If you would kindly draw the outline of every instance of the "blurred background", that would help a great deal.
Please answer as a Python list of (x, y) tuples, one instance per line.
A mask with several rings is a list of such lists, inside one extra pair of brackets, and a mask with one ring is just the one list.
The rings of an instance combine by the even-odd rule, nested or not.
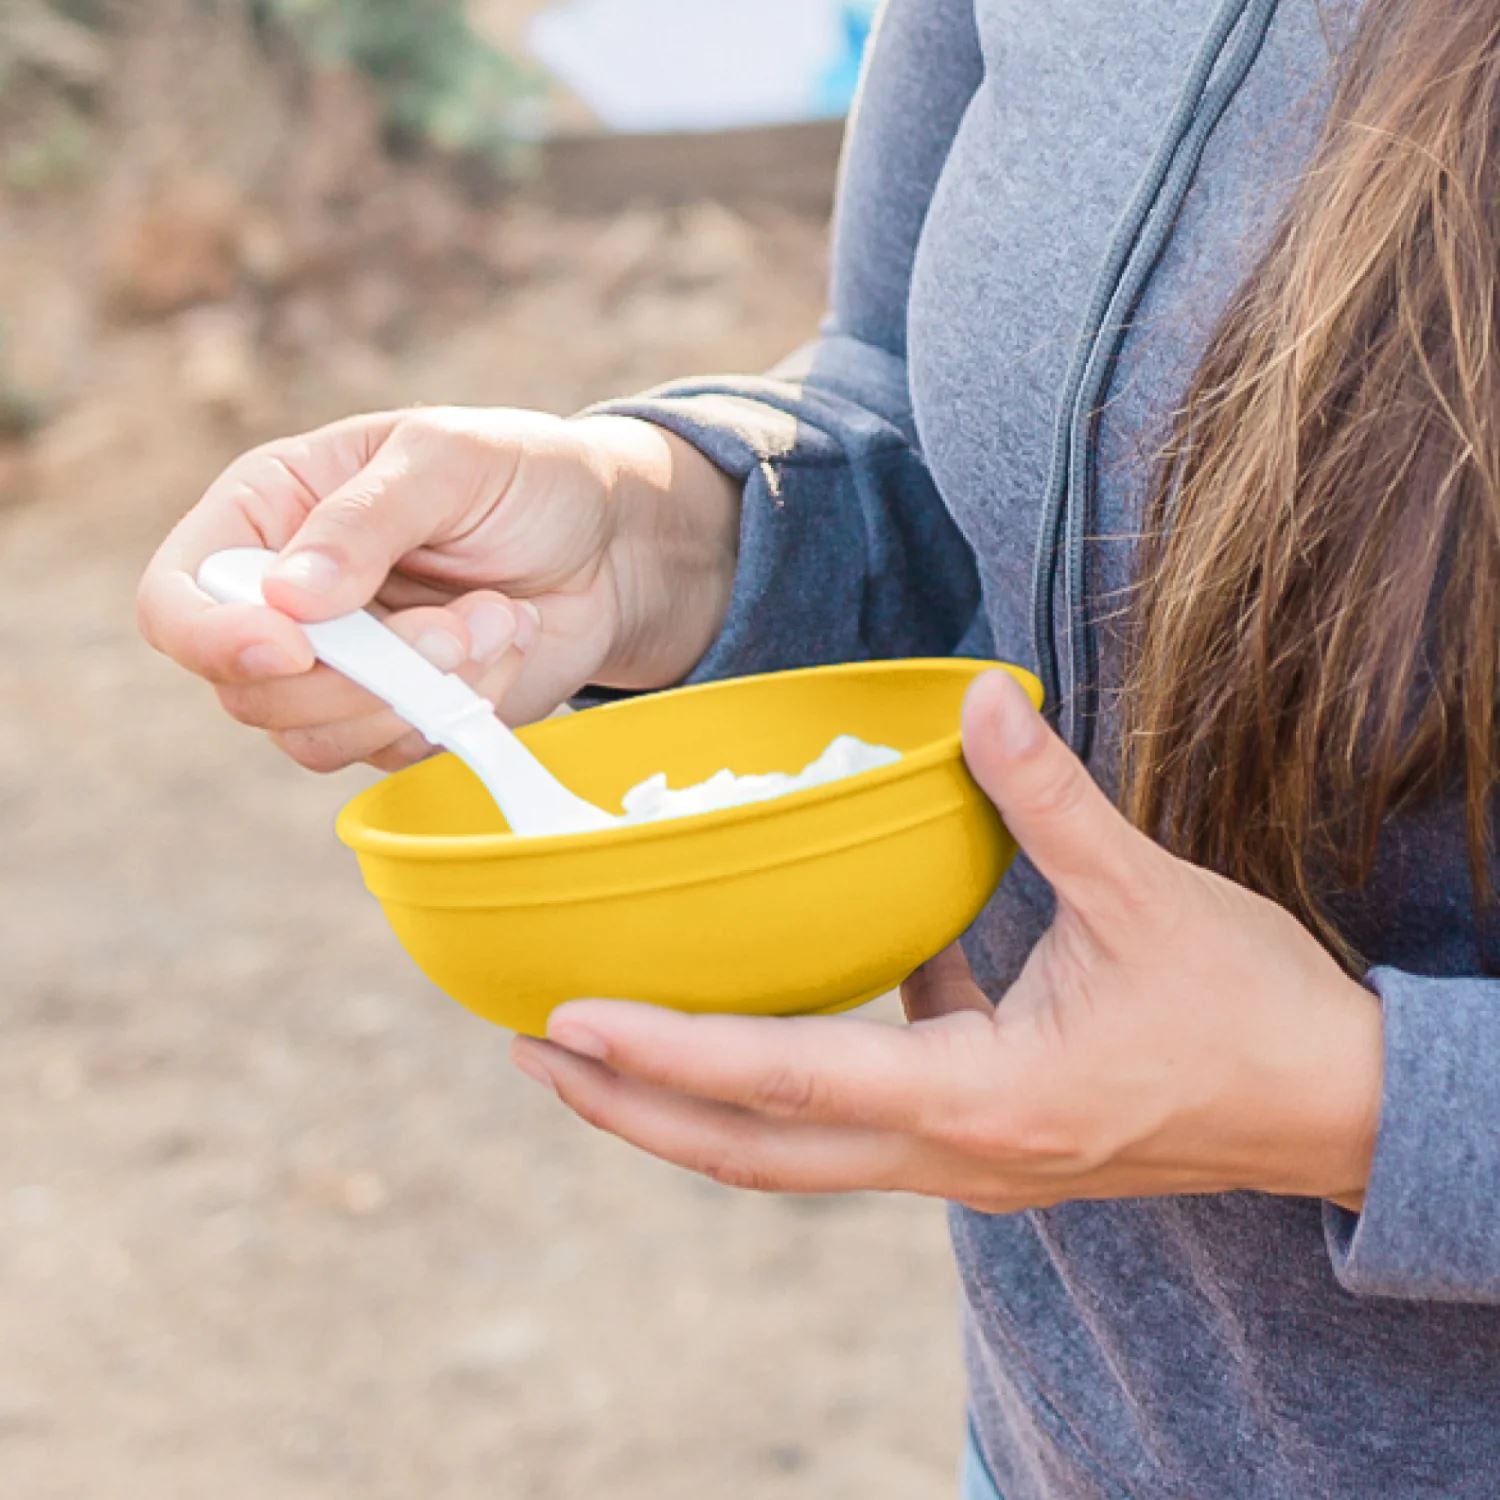
[(209, 690), (152, 656), (133, 633), (133, 583), (165, 528), (239, 450), (356, 409), (420, 402), (522, 404), (560, 411), (683, 373), (761, 368), (811, 333), (820, 308), (833, 163), (869, 6), (789, 0), (0, 0), (0, 916), (0, 1488), (10, 1500), (92, 1497), (502, 1497), (519, 1500), (940, 1496), (950, 1490), (961, 1419), (951, 1276), (940, 1208), (910, 1201), (751, 1199), (687, 1178), (587, 1131), (507, 1068), (504, 1039), (431, 990), (401, 955), (330, 824), (362, 776), (314, 779), (219, 714)]

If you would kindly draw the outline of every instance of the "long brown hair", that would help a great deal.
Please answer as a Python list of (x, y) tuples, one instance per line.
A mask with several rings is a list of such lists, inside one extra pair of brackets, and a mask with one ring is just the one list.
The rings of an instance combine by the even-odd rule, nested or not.
[(1123, 779), (1127, 814), (1184, 856), (1221, 871), (1291, 908), (1352, 968), (1359, 958), (1327, 908), (1329, 886), (1359, 887), (1370, 873), (1389, 814), (1461, 784), (1476, 903), (1491, 899), (1492, 800), (1500, 773), (1500, 38), (1500, 4), (1492, 0), (1371, 0), (1341, 65), (1328, 125), (1270, 248), (1225, 315), (1174, 425), (1144, 528), (1124, 697)]

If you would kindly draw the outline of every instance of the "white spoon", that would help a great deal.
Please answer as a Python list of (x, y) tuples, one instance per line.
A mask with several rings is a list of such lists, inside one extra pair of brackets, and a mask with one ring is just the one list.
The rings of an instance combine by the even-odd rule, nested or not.
[[(488, 789), (514, 834), (536, 836), (596, 831), (620, 825), (623, 820), (584, 800), (562, 785), (497, 717), (492, 705), (457, 676), (442, 672), (367, 611), (358, 611), (323, 622), (300, 625), (318, 658), (382, 700), (434, 744), (457, 755)], [(235, 548), (211, 555), (198, 569), (197, 583), (218, 602), (263, 605), (262, 578), (278, 554), (262, 548)]]

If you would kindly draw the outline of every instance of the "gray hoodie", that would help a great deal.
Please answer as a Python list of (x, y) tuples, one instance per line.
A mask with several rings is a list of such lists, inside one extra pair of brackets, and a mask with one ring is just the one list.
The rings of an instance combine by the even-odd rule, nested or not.
[[(1064, 725), (1109, 785), (1119, 648), (1109, 629), (1158, 442), (1220, 312), (1264, 245), (1326, 114), (1331, 62), (1356, 20), (1354, 0), (889, 0), (868, 69), (844, 162), (829, 312), (820, 338), (769, 377), (696, 379), (612, 407), (668, 425), (745, 483), (741, 559), (729, 620), (694, 675), (704, 679), (827, 661), (924, 654), (990, 654), (1032, 665), (1056, 656)], [(1045, 1496), (1489, 1496), (1500, 1493), (1500, 1017), (1494, 914), (1473, 915), (1459, 807), (1445, 802), (1391, 822), (1371, 887), (1339, 898), (1350, 933), (1378, 962), (1366, 979), (1384, 1004), (1386, 1071), (1378, 1145), (1364, 1213), (1256, 1194), (1072, 1204), (1008, 1217), (954, 1210), (976, 1443), (1006, 1500)], [(997, 1002), (1050, 917), (1049, 890), (1022, 861), (965, 941), (978, 976)]]

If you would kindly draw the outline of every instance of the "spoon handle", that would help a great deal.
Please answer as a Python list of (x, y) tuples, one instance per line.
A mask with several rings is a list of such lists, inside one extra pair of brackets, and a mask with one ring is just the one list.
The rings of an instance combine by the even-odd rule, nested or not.
[[(565, 789), (497, 717), (491, 704), (456, 675), (444, 673), (368, 612), (360, 610), (322, 622), (300, 624), (318, 658), (383, 701), (434, 744), (456, 753), (484, 783), (517, 834), (567, 833), (608, 827), (619, 821)], [(265, 605), (260, 583), (277, 553), (261, 548), (237, 548), (218, 552), (202, 562), (197, 575), (198, 586), (219, 602)]]

